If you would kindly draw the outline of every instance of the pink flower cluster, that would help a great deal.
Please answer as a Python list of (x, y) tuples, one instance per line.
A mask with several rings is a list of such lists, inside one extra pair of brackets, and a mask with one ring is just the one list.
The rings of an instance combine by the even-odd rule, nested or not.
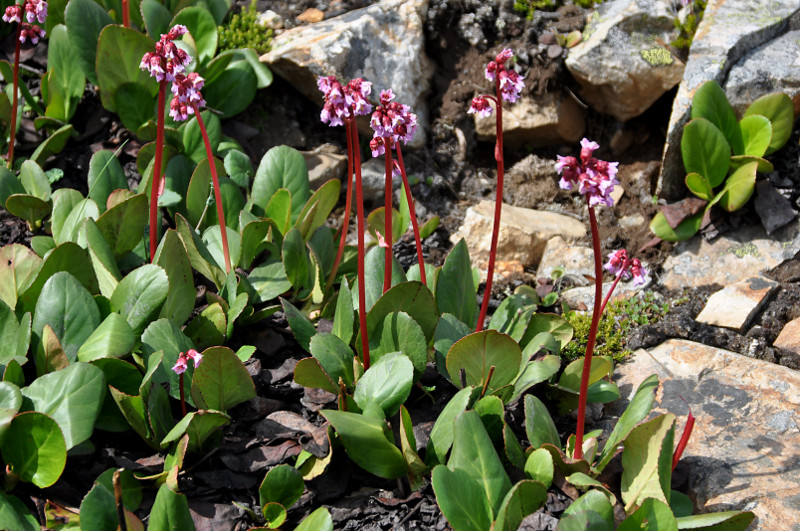
[(151, 52), (145, 53), (140, 64), (140, 69), (148, 71), (152, 77), (155, 77), (158, 82), (167, 81), (171, 82), (175, 81), (176, 76), (183, 73), (187, 65), (191, 62), (192, 58), (184, 51), (179, 48), (173, 41), (182, 35), (188, 32), (187, 28), (182, 25), (176, 25), (166, 34), (162, 34), (160, 39), (155, 46), (155, 52)]
[(589, 200), (589, 206), (594, 206), (602, 203), (608, 206), (613, 206), (614, 201), (611, 195), (614, 186), (619, 184), (616, 178), (618, 162), (608, 162), (596, 159), (591, 154), (600, 147), (597, 143), (584, 138), (581, 142), (580, 160), (570, 156), (566, 157), (559, 156), (555, 168), (562, 175), (559, 184), (562, 189), (570, 190), (577, 184), (579, 193), (587, 196)]
[[(21, 25), (19, 33), (19, 41), (24, 44), (29, 38), (32, 44), (37, 44), (39, 40), (45, 36), (45, 30), (38, 26), (34, 25), (34, 22), (45, 23), (48, 12), (48, 5), (46, 1), (42, 0), (26, 0), (21, 4), (14, 4), (6, 8), (5, 12), (2, 18), (5, 22), (16, 22)], [(22, 22), (22, 14), (24, 10), (27, 22)]]
[(343, 125), (345, 120), (356, 116), (369, 114), (373, 109), (367, 98), (371, 91), (371, 83), (360, 78), (352, 79), (345, 87), (339, 83), (335, 76), (319, 77), (317, 84), (319, 89), (323, 94), (325, 102), (320, 116), (323, 123), (327, 123), (331, 126)]
[[(497, 82), (502, 99), (511, 103), (516, 101), (524, 88), (524, 80), (515, 70), (505, 68), (505, 63), (513, 57), (513, 51), (509, 49), (505, 49), (497, 55), (494, 61), (489, 62), (485, 70), (485, 77), (491, 82)], [(479, 96), (473, 99), (468, 113), (475, 113), (482, 117), (489, 117), (492, 113), (493, 109), (489, 104), (489, 99), (494, 99), (488, 96)]]
[(629, 259), (626, 250), (621, 249), (613, 252), (609, 255), (609, 261), (603, 266), (607, 271), (616, 276), (621, 274), (623, 278), (627, 279), (633, 276), (633, 282), (636, 286), (646, 284), (649, 280), (649, 273), (637, 258)]
[(190, 349), (185, 353), (181, 352), (175, 364), (172, 369), (175, 373), (181, 375), (188, 369), (188, 360), (190, 359), (194, 362), (194, 367), (197, 368), (201, 363), (204, 356), (194, 349)]
[(394, 92), (390, 89), (381, 92), (380, 99), (380, 104), (372, 115), (370, 124), (374, 132), (374, 139), (383, 138), (384, 142), (376, 143), (377, 151), (372, 147), (373, 157), (384, 153), (386, 141), (388, 138), (389, 148), (393, 147), (394, 143), (401, 139), (405, 145), (412, 139), (417, 127), (417, 116), (410, 112), (409, 106), (393, 101), (395, 97)]
[(194, 72), (187, 75), (181, 74), (176, 75), (172, 85), (171, 90), (174, 96), (170, 103), (170, 115), (174, 120), (179, 121), (187, 120), (190, 114), (194, 114), (195, 108), (199, 108), (205, 106), (205, 101), (200, 91), (204, 85), (204, 79), (198, 74)]

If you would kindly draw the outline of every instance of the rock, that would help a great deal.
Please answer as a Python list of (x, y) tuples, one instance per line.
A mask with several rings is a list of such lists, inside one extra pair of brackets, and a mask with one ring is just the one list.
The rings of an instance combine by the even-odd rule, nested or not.
[(268, 29), (277, 30), (283, 28), (283, 21), (279, 14), (271, 10), (266, 10), (258, 16), (256, 23), (259, 25)]
[(678, 84), (682, 78), (685, 65), (669, 51), (668, 45), (675, 36), (674, 18), (668, 2), (657, 0), (618, 0), (601, 4), (591, 16), (583, 33), (583, 41), (571, 49), (565, 64), (575, 79), (582, 85), (581, 98), (598, 111), (609, 114), (622, 123), (641, 114), (666, 92)]
[(327, 149), (325, 145), (320, 148), (309, 152), (301, 152), (305, 159), (308, 167), (310, 186), (312, 190), (316, 190), (324, 183), (332, 179), (343, 180), (347, 167), (347, 155), (343, 155)]
[[(260, 57), (261, 61), (269, 64), (271, 69), (292, 84), (300, 92), (321, 106), (323, 101), (316, 84), (318, 76), (335, 75), (343, 83), (360, 76), (373, 83), (372, 91), (373, 101), (377, 101), (380, 91), (391, 88), (397, 96), (396, 101), (410, 106), (412, 111), (418, 115), (419, 128), (410, 146), (415, 147), (425, 145), (429, 120), (429, 110), (426, 97), (430, 87), (434, 67), (424, 50), (423, 24), (428, 5), (428, 0), (383, 0), (375, 4), (314, 24), (285, 31), (273, 40), (271, 51)], [(372, 134), (365, 119), (358, 125), (363, 134)]]
[[(568, 241), (584, 237), (588, 233), (584, 224), (573, 218), (560, 214), (517, 207), (504, 204), (502, 208), (501, 222), (498, 238), (497, 261), (520, 261), (526, 268), (538, 265), (547, 241), (556, 236), (561, 236)], [(451, 242), (456, 243), (462, 238), (466, 240), (472, 262), (478, 264), (487, 261), (490, 247), (495, 205), (493, 201), (482, 201), (467, 210), (463, 224), (451, 237)]]
[(618, 224), (621, 228), (626, 229), (631, 229), (640, 227), (645, 225), (649, 222), (640, 214), (635, 214), (633, 215), (625, 216), (619, 219)]
[[(539, 97), (523, 96), (513, 104), (505, 103), (503, 107), (503, 133), (504, 143), (510, 146), (524, 146), (536, 147), (577, 142), (582, 138), (585, 131), (585, 112), (571, 96), (563, 92), (548, 92)], [(496, 120), (494, 114), (486, 119), (475, 114), (475, 123), (477, 136), (480, 141), (494, 141), (496, 137)], [(494, 103), (490, 101), (490, 105), (494, 108)]]
[(654, 410), (659, 413), (671, 412), (679, 416), (676, 439), (680, 436), (688, 409), (682, 399), (686, 400), (697, 420), (681, 463), (689, 468), (689, 494), (696, 502), (700, 512), (728, 510), (752, 510), (758, 518), (750, 530), (795, 529), (800, 519), (800, 473), (795, 450), (800, 444), (800, 433), (796, 420), (800, 414), (800, 375), (797, 371), (723, 350), (684, 340), (670, 340), (649, 351), (637, 350), (629, 362), (618, 366), (615, 378), (624, 398), (630, 399), (638, 386), (649, 375), (657, 373), (661, 381)]
[(754, 207), (768, 235), (785, 225), (795, 218), (797, 214), (792, 207), (790, 201), (776, 190), (768, 180), (761, 180), (756, 183), (756, 196), (754, 200)]
[(748, 278), (728, 286), (710, 296), (705, 306), (696, 319), (698, 322), (742, 331), (747, 328), (751, 321), (766, 302), (773, 291), (778, 287), (778, 283), (765, 277), (759, 276)]
[(782, 330), (772, 345), (785, 350), (788, 350), (796, 354), (800, 354), (800, 318), (797, 318), (785, 324)]
[[(749, 0), (743, 1), (709, 0), (705, 10), (705, 14), (695, 34), (683, 78), (679, 86), (672, 110), (663, 157), (662, 169), (657, 188), (657, 195), (670, 199), (682, 198), (687, 192), (684, 180), (685, 174), (680, 151), (680, 141), (685, 123), (689, 120), (691, 100), (699, 86), (708, 80), (715, 80), (723, 84), (734, 66), (751, 51), (800, 26), (800, 8), (795, 0)], [(770, 92), (755, 92), (759, 87), (755, 84), (750, 95), (754, 97)]]
[[(590, 311), (594, 308), (595, 289), (594, 282), (591, 285), (569, 289), (560, 294), (559, 299), (567, 304), (570, 308), (575, 309), (581, 308), (583, 304)], [(637, 293), (645, 290), (653, 282), (651, 281), (643, 285), (635, 286), (632, 281), (625, 281), (621, 280), (617, 285), (611, 299), (612, 301), (630, 298)], [(614, 281), (609, 281), (603, 283), (603, 297), (606, 297)]]
[[(362, 191), (364, 201), (383, 201), (385, 186), (385, 164), (383, 156), (376, 158), (372, 158), (362, 164), (361, 170), (362, 174)], [(394, 178), (392, 183), (394, 190), (400, 189), (402, 182), (400, 178)], [(355, 210), (355, 196), (352, 203)]]
[(559, 235), (549, 240), (544, 249), (537, 273), (537, 277), (550, 278), (553, 271), (556, 267), (564, 267), (564, 277), (570, 280), (576, 286), (586, 286), (592, 283), (585, 276), (595, 277), (593, 249), (585, 247), (569, 246)]
[(767, 236), (763, 227), (757, 226), (745, 226), (724, 235), (710, 242), (698, 236), (686, 241), (678, 243), (663, 265), (662, 283), (668, 289), (680, 289), (690, 286), (699, 286), (715, 284), (729, 285), (749, 277), (758, 275), (778, 265), (794, 255), (800, 243), (800, 236), (797, 222), (788, 225)]
[(309, 8), (295, 18), (299, 22), (311, 24), (321, 22), (324, 18), (324, 13), (320, 10), (316, 8)]

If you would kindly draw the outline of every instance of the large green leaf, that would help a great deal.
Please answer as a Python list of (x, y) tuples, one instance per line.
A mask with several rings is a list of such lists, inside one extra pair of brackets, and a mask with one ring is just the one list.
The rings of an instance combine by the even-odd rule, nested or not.
[(528, 326), (530, 320), (536, 309), (536, 307), (531, 299), (527, 296), (523, 294), (513, 294), (504, 299), (493, 315), (488, 328), (497, 330), (510, 336), (515, 340), (519, 342), (522, 338)]
[(698, 88), (692, 100), (691, 119), (703, 118), (712, 123), (724, 136), (727, 142), (733, 149), (736, 154), (741, 154), (741, 136), (735, 114), (723, 90), (716, 81), (708, 81)]
[(427, 366), (428, 355), (427, 342), (423, 332), (418, 323), (405, 312), (399, 311), (387, 315), (380, 327), (371, 332), (369, 336), (370, 344), (370, 359), (373, 364), (391, 353), (402, 352), (413, 365), (413, 375), (415, 381), (419, 379)]
[(501, 506), (500, 511), (492, 528), (497, 531), (516, 531), (525, 517), (537, 511), (547, 500), (547, 487), (538, 481), (524, 480), (515, 484), (506, 496)]
[[(98, 85), (98, 79), (95, 71), (95, 67), (99, 36), (104, 27), (113, 24), (113, 20), (99, 4), (93, 0), (71, 0), (68, 4), (64, 15), (70, 41), (77, 52), (79, 61), (84, 74), (92, 84)], [(138, 57), (140, 61), (144, 52)]]
[(142, 0), (140, 4), (140, 10), (147, 34), (154, 40), (158, 40), (161, 35), (169, 31), (170, 23), (172, 16), (168, 8), (157, 0)]
[(332, 380), (334, 384), (338, 385), (340, 377), (346, 386), (352, 386), (354, 381), (353, 364), (353, 360), (354, 354), (350, 347), (335, 335), (328, 333), (319, 333), (311, 338), (309, 345), (309, 349), (312, 354)]
[[(385, 253), (383, 248), (376, 246), (368, 251), (365, 258), (365, 271), (370, 273), (366, 275), (365, 284), (365, 290), (366, 308), (368, 313), (376, 303), (384, 294), (383, 289), (385, 265)], [(392, 275), (390, 288), (399, 284), (408, 281), (401, 266), (397, 259), (393, 256)], [(358, 310), (359, 301), (358, 297), (358, 281), (356, 280), (352, 291), (354, 308)]]
[(325, 390), (333, 394), (339, 394), (339, 387), (331, 379), (329, 375), (325, 372), (317, 359), (310, 357), (299, 360), (295, 367), (294, 374), (294, 380), (297, 384), (307, 388), (317, 388)]
[(88, 219), (83, 222), (79, 236), (79, 240), (86, 242), (93, 268), (97, 277), (100, 291), (104, 297), (110, 297), (117, 286), (122, 276), (112, 251), (93, 219)]
[(657, 530), (668, 530), (679, 529), (677, 521), (670, 508), (665, 502), (654, 498), (647, 498), (642, 503), (640, 507), (629, 516), (617, 527), (617, 531), (637, 531), (643, 528)]
[(439, 312), (452, 314), (473, 329), (476, 325), (478, 312), (476, 296), (477, 290), (472, 277), (472, 270), (466, 242), (462, 239), (449, 253), (438, 276), (436, 286), (436, 301)]
[(630, 513), (647, 499), (651, 497), (668, 504), (671, 481), (671, 467), (673, 447), (675, 415), (666, 413), (638, 426), (630, 432), (624, 442), (625, 448), (622, 455), (623, 472), (621, 482), (621, 491), (626, 511)]
[[(0, 205), (4, 206), (8, 197), (14, 194), (25, 194), (25, 189), (17, 176), (4, 166), (0, 165)], [(4, 95), (0, 94), (0, 100)]]
[(67, 448), (61, 430), (55, 420), (40, 412), (27, 412), (17, 415), (12, 421), (6, 434), (6, 441), (0, 450), (4, 463), (23, 481), (30, 482), (41, 488), (49, 487), (57, 481), (64, 469), (66, 462), (66, 452)]
[(195, 526), (189, 510), (189, 506), (186, 496), (176, 492), (165, 482), (159, 489), (152, 507), (148, 524), (148, 531), (168, 531), (172, 530), (191, 531), (195, 530)]
[(438, 314), (435, 301), (433, 296), (426, 286), (419, 282), (411, 281), (397, 284), (393, 286), (374, 303), (367, 314), (367, 327), (370, 338), (381, 328), (387, 316), (398, 311), (406, 312), (422, 329), (426, 342), (430, 342), (434, 336), (438, 320)]
[(393, 352), (383, 356), (364, 373), (359, 380), (353, 397), (361, 410), (366, 410), (370, 404), (375, 404), (381, 408), (387, 418), (396, 414), (409, 395), (413, 382), (413, 366), (410, 359), (401, 352)]
[[(254, 175), (254, 169), (250, 157), (241, 151), (234, 149), (227, 151), (224, 160), (224, 165), (227, 175), (240, 187), (246, 189), (250, 189), (251, 180)], [(147, 0), (150, 1), (157, 1), (155, 0)]]
[(525, 428), (527, 436), (532, 448), (536, 449), (540, 448), (543, 444), (551, 444), (557, 448), (561, 447), (559, 436), (553, 420), (547, 408), (539, 399), (532, 395), (526, 395), (524, 400), (525, 422)]
[[(585, 358), (580, 358), (570, 363), (566, 368), (559, 379), (559, 386), (576, 392), (580, 390), (582, 375), (585, 362)], [(588, 380), (588, 385), (591, 385), (607, 375), (612, 371), (613, 367), (611, 359), (607, 357), (593, 356), (591, 360), (590, 374)]]
[(296, 220), (303, 207), (310, 196), (307, 164), (300, 152), (288, 146), (279, 146), (271, 149), (265, 154), (260, 163), (255, 176), (252, 189), (252, 198), (254, 213), (258, 215), (263, 215), (272, 196), (278, 189), (285, 188), (291, 192), (292, 200), (292, 221)]
[(438, 504), (443, 514), (455, 531), (488, 531), (492, 525), (492, 510), (483, 487), (465, 471), (457, 468), (452, 470), (442, 464), (433, 469), (431, 481)]
[(735, 211), (741, 208), (745, 205), (752, 195), (754, 190), (758, 165), (758, 162), (749, 162), (736, 170), (727, 180), (723, 189), (718, 196), (712, 203), (713, 204), (718, 202), (720, 206), (729, 212)]
[(787, 142), (790, 137), (794, 121), (794, 109), (792, 100), (787, 94), (780, 92), (776, 92), (762, 96), (754, 101), (745, 112), (745, 117), (752, 115), (760, 115), (764, 116), (771, 122), (772, 130), (772, 136), (767, 150), (765, 154), (768, 155), (778, 150)]
[(302, 496), (304, 489), (304, 483), (302, 475), (297, 468), (286, 464), (281, 464), (271, 469), (266, 475), (259, 488), (259, 503), (263, 506), (271, 502), (282, 504), (285, 508), (290, 508)]
[(0, 447), (2, 447), (5, 435), (13, 419), (18, 412), (22, 404), (22, 395), (18, 387), (10, 382), (2, 381), (0, 384)]
[(212, 409), (220, 411), (226, 411), (231, 408), (254, 397), (256, 393), (253, 381), (243, 364), (232, 350), (225, 347), (212, 347), (203, 352), (203, 361), (195, 370), (191, 386), (191, 393), (197, 407), (204, 409)]
[(564, 317), (553, 313), (536, 313), (531, 318), (527, 328), (523, 337), (520, 341), (520, 346), (525, 349), (528, 344), (541, 333), (546, 332), (551, 334), (558, 343), (562, 350), (571, 340), (574, 333), (574, 329)]
[(73, 275), (66, 272), (58, 272), (47, 280), (38, 298), (33, 320), (33, 333), (40, 339), (45, 325), (49, 325), (55, 333), (64, 349), (68, 359), (72, 361), (76, 359), (78, 350), (84, 342), (101, 323), (100, 312), (92, 296)]
[(87, 362), (102, 358), (122, 358), (128, 355), (131, 351), (138, 338), (125, 318), (119, 314), (112, 311), (84, 342), (77, 352), (77, 357), (79, 361)]
[[(454, 376), (449, 374), (446, 367), (446, 356), (453, 344), (470, 334), (473, 330), (452, 314), (447, 313), (443, 313), (437, 323), (434, 338), (435, 359), (437, 370), (447, 378), (452, 380)], [(459, 378), (459, 374), (454, 377)]]
[(158, 85), (155, 81), (150, 79), (150, 73), (139, 68), (144, 53), (153, 52), (155, 46), (154, 41), (145, 35), (132, 29), (116, 25), (111, 25), (104, 28), (100, 33), (97, 43), (96, 67), (97, 81), (101, 91), (101, 101), (104, 107), (112, 112), (116, 112), (115, 99), (115, 93), (124, 83), (132, 83), (140, 85), (153, 96), (158, 92)]
[(33, 282), (42, 263), (42, 259), (27, 247), (20, 244), (10, 244), (0, 248), (0, 299), (7, 304), (9, 308), (15, 308), (18, 298)]
[(524, 392), (532, 386), (545, 381), (558, 372), (561, 364), (561, 360), (558, 356), (547, 354), (543, 358), (527, 362), (517, 378), (514, 382), (513, 393), (510, 401), (513, 401), (520, 397)]
[(223, 118), (229, 118), (241, 113), (251, 104), (256, 95), (258, 79), (251, 65), (246, 60), (238, 60), (230, 63), (221, 75), (204, 86), (203, 93), (208, 107), (220, 112)]
[(447, 468), (464, 470), (470, 477), (481, 485), (492, 511), (492, 515), (497, 515), (500, 510), (504, 498), (512, 486), (500, 460), (477, 412), (473, 411), (465, 411), (455, 418), (453, 449)]
[(320, 412), (331, 424), (338, 433), (349, 456), (354, 462), (366, 470), (380, 477), (391, 479), (400, 478), (408, 473), (407, 465), (399, 448), (388, 438), (391, 433), (384, 421), (358, 414), (340, 411), (324, 410)]
[(49, 105), (47, 115), (67, 123), (73, 116), (84, 91), (85, 78), (81, 69), (78, 49), (71, 45), (66, 26), (59, 24), (49, 32), (48, 61), (48, 67), (52, 73), (48, 84), (49, 92), (57, 91), (63, 96), (63, 105), (58, 112), (52, 113)]
[[(225, 268), (225, 257), (221, 234), (222, 234), (220, 225), (214, 225), (207, 228), (202, 235), (202, 240), (205, 244), (209, 252), (214, 259), (217, 266), (224, 270)], [(234, 230), (230, 226), (226, 226), (226, 231), (229, 255), (231, 263), (231, 267), (235, 268), (241, 257), (241, 239), (239, 233)]]
[(527, 477), (543, 484), (548, 489), (554, 478), (554, 463), (550, 452), (543, 448), (539, 448), (530, 453), (525, 461), (524, 470)]
[(161, 447), (166, 448), (169, 444), (178, 440), (185, 434), (189, 435), (189, 444), (187, 448), (187, 452), (197, 453), (201, 451), (205, 442), (215, 434), (219, 434), (219, 430), (224, 426), (230, 423), (231, 418), (226, 414), (220, 411), (204, 410), (200, 410), (189, 413), (177, 424), (173, 428), (164, 438), (161, 442)]
[(670, 226), (666, 218), (663, 213), (659, 211), (654, 217), (650, 224), (650, 229), (655, 235), (663, 240), (673, 242), (686, 240), (697, 233), (702, 222), (703, 212), (700, 212), (685, 219), (674, 229)]
[(441, 464), (445, 464), (445, 456), (452, 446), (454, 438), (454, 424), (456, 417), (466, 410), (472, 401), (477, 390), (473, 387), (466, 387), (455, 394), (445, 406), (437, 418), (431, 431), (426, 453), (426, 462), (430, 465)]
[(105, 379), (102, 370), (92, 364), (77, 362), (62, 370), (44, 375), (38, 378), (29, 386), (21, 390), (25, 400), (25, 405), (31, 404), (31, 409), (47, 415), (57, 422), (62, 432), (68, 450), (86, 440), (92, 435), (96, 418), (100, 411), (106, 391)]
[(5, 529), (23, 531), (38, 531), (42, 528), (37, 520), (26, 506), (15, 496), (4, 491), (0, 491), (0, 528)]
[(50, 205), (48, 202), (31, 195), (23, 194), (15, 194), (8, 197), (5, 203), (6, 210), (13, 215), (28, 222), (30, 226), (34, 226), (48, 215), (51, 209)]
[(770, 121), (766, 117), (756, 114), (752, 114), (744, 117), (739, 124), (741, 129), (743, 145), (743, 150), (742, 155), (761, 157), (765, 154), (770, 144), (772, 137), (772, 127)]
[(83, 222), (88, 219), (96, 220), (99, 215), (99, 209), (96, 203), (90, 199), (84, 199), (76, 204), (65, 219), (60, 231), (59, 238), (55, 240), (57, 244), (69, 241), (78, 242), (80, 229)]
[(711, 122), (704, 118), (696, 118), (685, 125), (681, 141), (681, 150), (684, 166), (688, 173), (698, 173), (704, 177), (713, 189), (722, 183), (727, 174), (730, 163), (731, 149), (729, 144), (722, 132)]
[(110, 299), (112, 310), (118, 312), (125, 317), (136, 335), (140, 335), (150, 323), (156, 319), (167, 296), (169, 288), (168, 276), (162, 268), (153, 264), (146, 264), (131, 272), (122, 279)]
[(698, 173), (694, 172), (688, 174), (685, 178), (685, 183), (691, 192), (698, 197), (707, 201), (710, 201), (714, 195), (713, 189), (705, 177)]
[(197, 51), (198, 56), (195, 58), (199, 65), (204, 65), (214, 56), (216, 52), (218, 38), (217, 31), (217, 26), (213, 17), (207, 9), (199, 7), (188, 7), (181, 10), (175, 17), (169, 25), (171, 28), (178, 24), (186, 26), (190, 33), (181, 37), (185, 41), (192, 40)]
[(349, 344), (353, 337), (355, 318), (352, 296), (347, 280), (343, 276), (336, 302), (336, 308), (334, 316), (332, 333), (341, 339), (344, 343)]
[(138, 82), (123, 82), (116, 89), (113, 96), (113, 103), (115, 110), (123, 124), (129, 131), (136, 132), (144, 125), (153, 118), (153, 109), (157, 104), (157, 97), (152, 94), (149, 86)]
[(677, 529), (682, 530), (687, 529), (691, 529), (707, 531), (744, 531), (749, 528), (756, 516), (751, 512), (727, 511), (720, 512), (701, 514), (677, 518)]
[[(200, 191), (204, 203), (209, 191), (210, 175), (207, 152), (197, 117), (193, 116), (185, 125), (181, 127), (183, 144), (186, 155), (195, 163), (202, 164), (205, 160), (205, 173), (203, 177), (204, 181)], [(222, 138), (221, 123), (219, 117), (207, 110), (200, 112), (203, 120), (213, 153)], [(224, 164), (220, 161), (214, 158), (218, 175), (224, 175)]]
[(292, 284), (288, 278), (282, 261), (276, 260), (269, 260), (264, 263), (254, 268), (249, 274), (248, 279), (257, 293), (257, 300), (254, 302), (264, 303), (268, 302), (283, 294), (292, 288)]
[(168, 276), (169, 288), (168, 294), (161, 311), (160, 316), (170, 318), (177, 326), (182, 326), (190, 317), (194, 308), (196, 293), (190, 259), (181, 239), (175, 230), (169, 229), (162, 238), (155, 256), (154, 263), (164, 268)]
[(333, 524), (331, 515), (326, 507), (319, 507), (305, 518), (295, 529), (295, 531), (333, 531)]
[(326, 182), (314, 192), (310, 199), (305, 204), (297, 217), (296, 226), (300, 229), (304, 239), (308, 240), (315, 231), (324, 225), (338, 201), (341, 185), (339, 180), (334, 179)]
[[(183, 216), (177, 213), (175, 217), (176, 225), (176, 229), (180, 236), (187, 251), (192, 267), (199, 273), (212, 282), (220, 289), (224, 284), (226, 276), (225, 271), (217, 266), (213, 257), (203, 242), (201, 238), (189, 224)], [(251, 283), (256, 283), (252, 280), (253, 272), (251, 272)], [(279, 293), (281, 293), (292, 286), (290, 286)]]
[(510, 337), (493, 330), (484, 330), (465, 337), (454, 344), (447, 355), (447, 370), (457, 386), (461, 387), (460, 370), (464, 368), (467, 386), (484, 386), (489, 375), (490, 369), (494, 365), (494, 371), (487, 388), (490, 393), (513, 382), (518, 373), (522, 354), (518, 344)]
[(47, 177), (40, 165), (31, 160), (27, 160), (22, 163), (20, 174), (20, 180), (27, 194), (34, 196), (44, 201), (49, 201), (52, 195), (51, 186)]
[(112, 250), (115, 257), (119, 259), (130, 253), (143, 238), (144, 230), (147, 224), (149, 207), (146, 196), (142, 194), (136, 194), (114, 205), (96, 219), (96, 223)]

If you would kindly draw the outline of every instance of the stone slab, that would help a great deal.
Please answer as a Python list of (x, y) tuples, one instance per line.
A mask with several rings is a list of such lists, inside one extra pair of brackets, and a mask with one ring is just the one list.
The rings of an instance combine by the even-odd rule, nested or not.
[(800, 318), (797, 318), (785, 324), (782, 330), (774, 342), (773, 346), (800, 354)]
[(748, 278), (726, 287), (710, 296), (705, 306), (695, 320), (701, 323), (744, 331), (768, 299), (769, 295), (779, 286), (777, 282), (762, 276)]
[(585, 286), (591, 283), (586, 277), (588, 275), (592, 277), (595, 275), (593, 249), (586, 247), (569, 246), (559, 235), (548, 241), (544, 249), (537, 273), (537, 277), (549, 278), (556, 267), (564, 267), (564, 277), (569, 279), (574, 285)]
[(630, 362), (618, 366), (615, 378), (624, 399), (629, 400), (640, 383), (651, 374), (658, 374), (660, 382), (654, 410), (658, 413), (672, 412), (679, 417), (677, 431), (681, 434), (688, 410), (681, 397), (689, 404), (696, 419), (695, 427), (682, 459), (690, 470), (689, 483), (690, 495), (695, 499), (700, 512), (731, 510), (752, 510), (758, 517), (750, 529), (800, 531), (800, 373), (787, 368), (685, 340), (670, 340), (648, 351), (642, 349), (634, 353)]

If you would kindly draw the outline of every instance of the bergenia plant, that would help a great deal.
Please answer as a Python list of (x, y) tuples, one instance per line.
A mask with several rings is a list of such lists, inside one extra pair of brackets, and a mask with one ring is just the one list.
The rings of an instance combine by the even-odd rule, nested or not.
[(497, 110), (496, 117), (496, 136), (495, 157), (497, 164), (497, 180), (494, 219), (490, 250), (486, 285), (477, 324), (476, 331), (482, 331), (488, 309), (488, 305), (491, 295), (492, 285), (502, 206), (504, 170), (502, 117), (502, 100), (512, 103), (518, 99), (524, 87), (523, 78), (513, 69), (507, 68), (506, 64), (513, 56), (513, 50), (505, 49), (496, 56), (494, 61), (489, 62), (485, 70), (485, 75), (488, 80), (495, 83), (495, 96), (489, 95), (483, 95), (473, 98), (468, 113), (475, 113), (482, 117), (488, 117), (493, 113), (489, 101), (494, 102)]
[(171, 89), (173, 96), (170, 105), (170, 116), (176, 121), (186, 121), (191, 114), (195, 115), (203, 138), (210, 170), (221, 234), (221, 239), (226, 269), (227, 274), (231, 271), (231, 261), (229, 251), (225, 218), (219, 182), (211, 145), (204, 122), (200, 113), (199, 109), (206, 105), (200, 91), (204, 84), (204, 79), (198, 74), (194, 72), (187, 75), (181, 74), (176, 74)]
[[(45, 30), (33, 23), (43, 24), (46, 20), (48, 5), (45, 0), (24, 0), (22, 4), (14, 4), (6, 8), (2, 19), (7, 23), (17, 22), (13, 71), (13, 89), (11, 115), (9, 150), (7, 160), (8, 168), (13, 168), (13, 162), (15, 142), (18, 99), (20, 51), (22, 44), (29, 40), (35, 46), (45, 35)], [(26, 21), (23, 22), (23, 11)]]
[(368, 336), (366, 322), (366, 311), (365, 250), (364, 231), (366, 226), (364, 214), (359, 141), (357, 127), (355, 122), (356, 116), (367, 115), (373, 110), (367, 98), (371, 91), (371, 83), (360, 78), (353, 79), (346, 85), (342, 86), (334, 76), (318, 78), (318, 87), (323, 94), (325, 102), (321, 114), (321, 121), (332, 126), (345, 125), (347, 138), (348, 158), (347, 196), (343, 223), (339, 246), (329, 280), (332, 280), (335, 275), (343, 253), (348, 228), (352, 194), (350, 185), (353, 172), (355, 173), (355, 185), (357, 220), (359, 324), (361, 335), (364, 368), (368, 369), (370, 365)]
[[(392, 177), (397, 174), (401, 176), (409, 209), (416, 246), (421, 281), (427, 285), (419, 229), (415, 211), (415, 207), (402, 157), (399, 141), (402, 140), (405, 145), (412, 139), (417, 127), (417, 119), (408, 106), (392, 101), (395, 97), (394, 92), (390, 89), (381, 92), (380, 104), (372, 115), (370, 122), (374, 135), (370, 145), (373, 157), (385, 155), (385, 175), (384, 238), (388, 240), (385, 253), (384, 294), (391, 286), (392, 262)], [(392, 158), (392, 148), (397, 150), (397, 162)]]
[(158, 235), (158, 198), (163, 191), (164, 185), (162, 171), (162, 160), (164, 144), (165, 111), (167, 83), (174, 82), (177, 75), (183, 74), (186, 66), (191, 62), (192, 58), (184, 51), (178, 48), (173, 41), (189, 31), (182, 25), (175, 25), (168, 33), (162, 34), (159, 41), (155, 45), (155, 52), (145, 53), (140, 64), (140, 69), (148, 71), (156, 80), (159, 84), (158, 96), (156, 148), (152, 179), (150, 206), (150, 214), (149, 245), (151, 261), (155, 258)]
[(203, 357), (197, 350), (190, 349), (186, 352), (181, 352), (175, 364), (172, 369), (175, 373), (179, 375), (179, 383), (180, 397), (182, 416), (185, 417), (187, 413), (186, 409), (184, 385), (184, 374), (188, 367), (188, 361), (191, 359), (194, 364), (195, 369), (201, 364)]
[(597, 205), (614, 206), (612, 194), (614, 186), (620, 184), (616, 179), (618, 162), (607, 162), (593, 157), (593, 152), (600, 147), (597, 143), (584, 138), (581, 142), (581, 150), (578, 158), (570, 156), (565, 157), (559, 156), (555, 166), (561, 177), (559, 184), (562, 189), (570, 190), (577, 186), (578, 191), (585, 196), (588, 208), (595, 264), (595, 294), (593, 314), (588, 336), (580, 386), (574, 458), (580, 460), (583, 456), (583, 446), (585, 414), (592, 360), (601, 314), (620, 278), (633, 276), (635, 284), (643, 284), (647, 281), (648, 273), (637, 259), (629, 259), (626, 250), (615, 251), (611, 254), (605, 268), (617, 276), (605, 300), (602, 298), (603, 284), (602, 279), (603, 267), (598, 226), (595, 211)]

